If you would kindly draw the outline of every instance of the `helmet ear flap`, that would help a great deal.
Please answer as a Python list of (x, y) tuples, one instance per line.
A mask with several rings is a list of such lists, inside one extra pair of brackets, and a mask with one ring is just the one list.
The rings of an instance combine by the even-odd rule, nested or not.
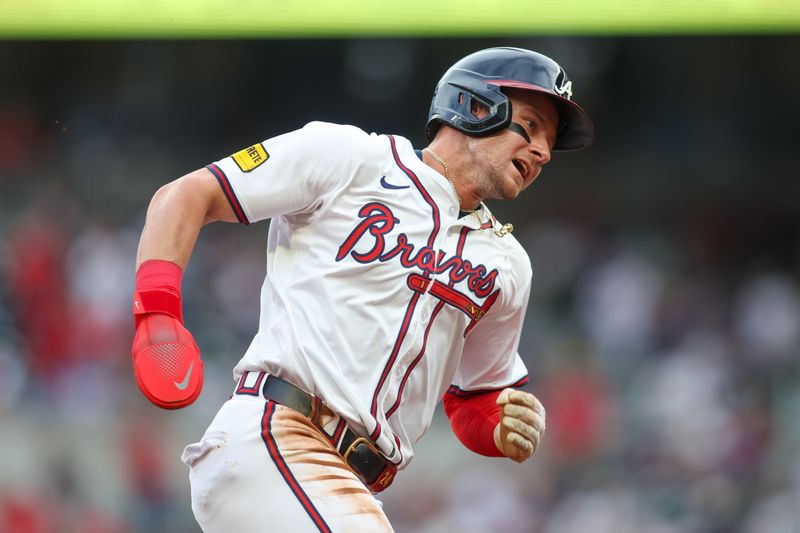
[[(473, 75), (457, 72), (453, 72), (447, 79), (443, 79), (437, 87), (432, 102), (426, 132), (429, 142), (433, 139), (441, 124), (447, 124), (468, 135), (475, 136), (486, 135), (503, 128), (510, 122), (510, 102), (507, 96), (501, 92), (499, 87), (487, 84)], [(473, 111), (473, 107), (476, 103), (486, 108), (487, 112), (478, 117)]]

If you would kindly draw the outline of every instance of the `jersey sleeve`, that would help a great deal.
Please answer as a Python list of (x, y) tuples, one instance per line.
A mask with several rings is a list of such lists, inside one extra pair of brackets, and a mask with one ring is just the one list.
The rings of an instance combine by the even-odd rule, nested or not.
[(531, 272), (530, 265), (526, 254), (511, 271), (515, 273), (514, 281), (506, 290), (511, 294), (499, 295), (502, 305), (493, 307), (467, 336), (459, 365), (448, 393), (460, 396), (512, 387), (519, 387), (527, 383), (528, 375), (527, 368), (518, 353), (521, 332), (531, 288)]
[(239, 221), (246, 224), (280, 215), (288, 215), (314, 211), (322, 206), (348, 183), (353, 174), (353, 151), (359, 135), (369, 136), (358, 128), (319, 122), (311, 122), (301, 129), (272, 138), (251, 146), (207, 166), (219, 182)]

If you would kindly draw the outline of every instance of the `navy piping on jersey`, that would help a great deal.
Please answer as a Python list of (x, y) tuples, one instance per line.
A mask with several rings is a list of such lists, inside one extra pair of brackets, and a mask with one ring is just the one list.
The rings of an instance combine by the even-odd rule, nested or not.
[[(423, 356), (426, 352), (428, 336), (434, 322), (438, 314), (445, 304), (445, 301), (440, 301), (436, 306), (433, 311), (427, 327), (424, 334), (422, 347), (418, 355), (409, 366), (402, 380), (394, 403), (386, 413), (387, 420), (396, 410), (400, 404), (405, 386), (412, 372)], [(470, 228), (463, 227), (459, 236), (455, 255), (458, 257), (462, 256), (467, 234), (471, 231)], [(454, 282), (452, 278), (448, 285), (453, 288)]]
[(491, 392), (499, 392), (506, 388), (519, 388), (528, 383), (529, 379), (528, 374), (511, 385), (502, 386), (497, 388), (488, 388), (473, 390), (465, 390), (461, 389), (455, 385), (452, 385), (448, 388), (447, 393), (458, 397), (464, 397), (476, 394)]
[(396, 339), (390, 356), (385, 366), (373, 396), (371, 408), (371, 414), (376, 422), (376, 429), (369, 435), (374, 442), (378, 439), (382, 430), (381, 426), (376, 417), (377, 411), (377, 401), (379, 393), (383, 386), (395, 362), (401, 346), (406, 334), (418, 300), (422, 293), (414, 292), (408, 306), (399, 332)]
[[(370, 411), (376, 425), (370, 436), (374, 442), (378, 439), (382, 431), (381, 426), (377, 419), (377, 403), (380, 392), (396, 360), (401, 346), (406, 335), (420, 294), (415, 292), (411, 297), (409, 304), (390, 356), (385, 366), (374, 392)], [(429, 247), (433, 248), (440, 226), (440, 220), (439, 209), (432, 197), (422, 184), (418, 176), (402, 162), (398, 153), (395, 138), (389, 134), (390, 146), (395, 163), (409, 178), (426, 203), (430, 206), (433, 226), (427, 242)], [(430, 276), (430, 269), (422, 269), (425, 275)], [(395, 440), (399, 441), (395, 435)]]
[(273, 416), (276, 410), (276, 404), (272, 401), (267, 401), (265, 406), (261, 424), (262, 430), (262, 439), (266, 446), (270, 456), (278, 470), (297, 498), (299, 502), (320, 532), (327, 533), (331, 533), (331, 529), (327, 524), (300, 485), (289, 468), (285, 460), (282, 456), (275, 440), (272, 434), (272, 422)]
[[(428, 240), (428, 246), (432, 248), (440, 227), (440, 223), (439, 208), (431, 196), (421, 183), (417, 175), (402, 162), (397, 151), (395, 139), (392, 135), (388, 136), (390, 142), (393, 156), (396, 163), (401, 169), (412, 181), (426, 202), (431, 207), (432, 211), (433, 230), (432, 230)], [(430, 273), (426, 270), (428, 274)]]
[(212, 172), (217, 179), (239, 222), (246, 225), (250, 224), (238, 199), (227, 177), (220, 167), (213, 163), (206, 166), (207, 169)]
[(426, 352), (428, 336), (434, 322), (438, 314), (445, 304), (442, 300), (436, 306), (433, 311), (427, 327), (424, 333), (423, 344), (416, 358), (411, 363), (401, 381), (395, 401), (391, 407), (386, 412), (386, 417), (388, 420), (396, 410), (400, 404), (405, 386), (412, 372)]

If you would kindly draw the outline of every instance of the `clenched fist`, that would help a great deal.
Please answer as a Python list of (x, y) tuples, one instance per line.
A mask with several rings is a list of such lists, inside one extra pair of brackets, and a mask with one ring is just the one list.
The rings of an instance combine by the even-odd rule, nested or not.
[(502, 407), (500, 423), (494, 429), (494, 442), (500, 452), (515, 461), (522, 462), (531, 457), (538, 447), (544, 434), (546, 425), (546, 412), (540, 401), (532, 394), (517, 389), (507, 388), (502, 391), (497, 399), (497, 404)]

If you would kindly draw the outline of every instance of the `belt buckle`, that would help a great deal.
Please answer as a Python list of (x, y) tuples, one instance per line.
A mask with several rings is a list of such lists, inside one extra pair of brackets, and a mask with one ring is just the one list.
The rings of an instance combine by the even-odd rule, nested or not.
[[(389, 461), (385, 457), (375, 445), (365, 438), (357, 437), (342, 455), (344, 461), (356, 474), (372, 492), (376, 493), (385, 489), (392, 483), (397, 471), (397, 467)], [(370, 453), (375, 459), (370, 458)], [(354, 451), (357, 457), (353, 456)]]

